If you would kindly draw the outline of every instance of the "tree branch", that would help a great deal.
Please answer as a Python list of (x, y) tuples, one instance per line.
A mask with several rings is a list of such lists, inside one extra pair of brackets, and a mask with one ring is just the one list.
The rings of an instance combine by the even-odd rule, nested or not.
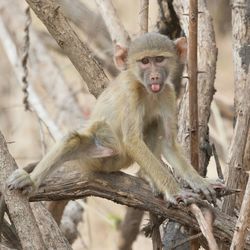
[(115, 45), (117, 44), (124, 48), (128, 48), (128, 45), (130, 41), (130, 39), (129, 35), (120, 21), (118, 17), (115, 9), (113, 5), (111, 0), (96, 0), (96, 3), (102, 16), (110, 35), (113, 43)]
[(231, 245), (230, 250), (239, 250), (244, 249), (245, 244), (245, 240), (247, 232), (248, 232), (247, 227), (249, 226), (250, 220), (250, 208), (249, 210), (250, 204), (250, 180), (249, 176), (250, 172), (248, 172), (248, 181), (245, 193), (240, 212), (235, 228), (236, 228), (234, 234)]
[[(79, 176), (79, 173), (73, 173), (69, 174), (67, 171), (67, 175), (62, 173), (58, 176), (54, 176), (45, 182), (38, 192), (30, 197), (30, 201), (51, 200), (76, 199), (82, 198), (88, 196), (96, 196), (108, 199), (121, 204), (148, 211), (157, 215), (169, 218), (195, 230), (195, 231), (199, 231), (199, 226), (195, 219), (189, 214), (187, 208), (179, 207), (178, 208), (174, 207), (169, 208), (166, 202), (155, 197), (150, 190), (150, 187), (141, 179), (120, 172), (114, 173), (93, 173), (92, 177)], [(229, 216), (224, 214), (216, 209), (215, 213), (216, 219), (214, 225), (214, 233), (216, 238), (228, 245), (231, 241), (233, 235), (235, 220)], [(250, 238), (247, 238), (247, 246), (250, 247)], [(206, 201), (202, 206), (206, 206)], [(63, 175), (63, 178), (59, 177)]]
[(11, 221), (15, 226), (17, 234), (20, 240), (21, 244), (24, 249), (36, 249), (40, 250), (46, 249), (46, 247), (32, 211), (29, 203), (28, 203), (26, 198), (16, 191), (12, 192), (6, 189), (4, 185), (7, 178), (17, 167), (15, 160), (11, 156), (8, 151), (6, 143), (3, 136), (0, 131), (0, 176), (1, 190), (3, 193), (5, 202), (7, 207), (9, 211)]
[(42, 0), (38, 1), (34, 0), (26, 0), (37, 16), (43, 23), (59, 45), (64, 51), (80, 74), (81, 76), (88, 86), (89, 90), (93, 95), (97, 97), (106, 87), (108, 83), (108, 79), (100, 66), (97, 62), (93, 57), (87, 45), (81, 41), (70, 25), (68, 21), (62, 12), (58, 4), (56, 4), (54, 0)]

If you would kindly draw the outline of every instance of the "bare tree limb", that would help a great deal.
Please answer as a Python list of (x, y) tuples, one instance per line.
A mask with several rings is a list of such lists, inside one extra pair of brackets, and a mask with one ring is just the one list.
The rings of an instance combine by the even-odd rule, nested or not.
[[(234, 95), (235, 119), (240, 119), (240, 121), (236, 121), (238, 124), (237, 131), (233, 132), (235, 136), (242, 136), (242, 145), (233, 145), (238, 143), (236, 137), (234, 137), (231, 143), (229, 161), (229, 167), (226, 172), (226, 179), (229, 186), (238, 188), (245, 190), (247, 179), (246, 172), (250, 168), (243, 162), (247, 162), (247, 158), (243, 159), (245, 153), (241, 151), (238, 156), (238, 150), (241, 150), (236, 146), (240, 146), (242, 151), (246, 148), (246, 157), (249, 157), (250, 147), (250, 142), (246, 143), (247, 137), (249, 141), (250, 136), (246, 126), (249, 121), (247, 121), (250, 112), (248, 99), (249, 93), (250, 75), (249, 71), (250, 45), (250, 32), (249, 9), (250, 0), (234, 0), (231, 5), (232, 9), (232, 36), (233, 52), (234, 74)], [(242, 203), (243, 193), (238, 200), (234, 197), (224, 200), (223, 209), (229, 213), (231, 213), (236, 204), (238, 209)], [(243, 144), (247, 144), (248, 147), (248, 148)], [(236, 161), (233, 165), (232, 161)], [(246, 119), (245, 122), (242, 120)]]
[(56, 4), (54, 0), (43, 0), (39, 1), (33, 0), (27, 0), (27, 2), (36, 14), (38, 18), (42, 21), (50, 33), (64, 51), (80, 74), (81, 76), (88, 86), (89, 89), (92, 94), (97, 97), (103, 90), (108, 85), (108, 80), (102, 69), (98, 63), (94, 60), (92, 55), (86, 44), (82, 42), (74, 31), (69, 24), (68, 21), (62, 13), (60, 6)]
[[(250, 204), (250, 178), (248, 177), (248, 181), (245, 193), (240, 212), (235, 228), (235, 230), (230, 248), (230, 250), (239, 250), (244, 249), (246, 236), (248, 231), (246, 227), (250, 226), (250, 208), (249, 210)], [(250, 172), (248, 172), (248, 176), (249, 176)]]
[(16, 191), (12, 192), (6, 189), (4, 185), (5, 181), (8, 177), (17, 167), (16, 163), (9, 153), (7, 147), (6, 143), (3, 136), (0, 131), (0, 176), (1, 190), (3, 193), (5, 202), (9, 211), (11, 221), (15, 225), (16, 231), (20, 240), (21, 244), (24, 249), (39, 249), (43, 250), (47, 248), (44, 242), (41, 234), (36, 222), (34, 215), (28, 202), (26, 198)]
[[(81, 176), (77, 173), (68, 173), (67, 174), (60, 173), (60, 176), (54, 176), (44, 183), (39, 192), (30, 197), (30, 201), (50, 200), (77, 199), (92, 195), (108, 199), (121, 204), (148, 211), (157, 215), (169, 218), (195, 230), (195, 231), (199, 231), (199, 226), (195, 219), (189, 214), (186, 208), (178, 207), (178, 209), (175, 207), (169, 208), (164, 201), (155, 197), (150, 190), (150, 187), (142, 180), (136, 177), (130, 176), (124, 173), (118, 172), (116, 173), (93, 173), (92, 177)], [(218, 210), (215, 210), (214, 234), (216, 238), (228, 245), (231, 241), (233, 234), (235, 222), (236, 220)], [(246, 247), (250, 247), (250, 235), (247, 236)], [(206, 206), (206, 202), (202, 206)], [(59, 177), (63, 175), (63, 178)]]
[(123, 26), (118, 17), (115, 9), (113, 5), (111, 0), (96, 0), (96, 3), (102, 16), (111, 37), (113, 44), (115, 45), (117, 44), (124, 48), (128, 48), (128, 45), (130, 41), (130, 39), (129, 35)]

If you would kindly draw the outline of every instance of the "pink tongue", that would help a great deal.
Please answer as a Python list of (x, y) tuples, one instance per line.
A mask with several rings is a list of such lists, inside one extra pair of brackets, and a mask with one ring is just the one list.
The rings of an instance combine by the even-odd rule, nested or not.
[(160, 90), (160, 85), (158, 84), (152, 84), (151, 86), (151, 90), (155, 92)]

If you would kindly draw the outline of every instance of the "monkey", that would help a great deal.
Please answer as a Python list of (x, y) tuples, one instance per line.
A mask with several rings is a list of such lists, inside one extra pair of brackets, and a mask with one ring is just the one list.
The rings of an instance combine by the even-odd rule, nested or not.
[[(30, 174), (21, 169), (16, 170), (7, 180), (7, 185), (10, 190), (16, 189), (28, 194), (34, 192), (48, 175), (66, 161), (77, 160), (84, 174), (96, 171), (112, 172), (129, 167), (132, 163), (136, 162), (146, 174), (160, 193), (164, 195), (165, 199), (171, 203), (176, 204), (183, 202), (187, 204), (197, 198), (197, 192), (202, 193), (210, 203), (216, 200), (215, 191), (211, 183), (206, 179), (200, 176), (184, 156), (181, 148), (176, 139), (177, 130), (176, 117), (176, 94), (180, 87), (181, 78), (186, 56), (186, 39), (182, 38), (172, 41), (167, 36), (154, 32), (149, 32), (135, 39), (131, 43), (127, 51), (119, 52), (115, 58), (117, 66), (123, 69), (118, 76), (103, 92), (98, 98), (89, 120), (85, 128), (71, 133), (58, 142), (45, 156)], [(186, 181), (193, 191), (183, 190), (171, 173), (168, 167), (164, 166), (161, 160), (162, 155), (179, 176)]]

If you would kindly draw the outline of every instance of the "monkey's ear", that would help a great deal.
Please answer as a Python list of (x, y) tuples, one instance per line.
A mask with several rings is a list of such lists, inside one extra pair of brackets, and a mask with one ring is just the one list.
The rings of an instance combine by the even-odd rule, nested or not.
[(123, 47), (118, 44), (116, 44), (115, 47), (114, 57), (114, 61), (116, 66), (119, 70), (126, 70), (127, 68), (127, 60), (128, 52), (127, 48)]
[(179, 37), (181, 38), (177, 38), (174, 42), (176, 46), (178, 55), (181, 62), (181, 63), (185, 64), (187, 60), (187, 39), (184, 37)]

